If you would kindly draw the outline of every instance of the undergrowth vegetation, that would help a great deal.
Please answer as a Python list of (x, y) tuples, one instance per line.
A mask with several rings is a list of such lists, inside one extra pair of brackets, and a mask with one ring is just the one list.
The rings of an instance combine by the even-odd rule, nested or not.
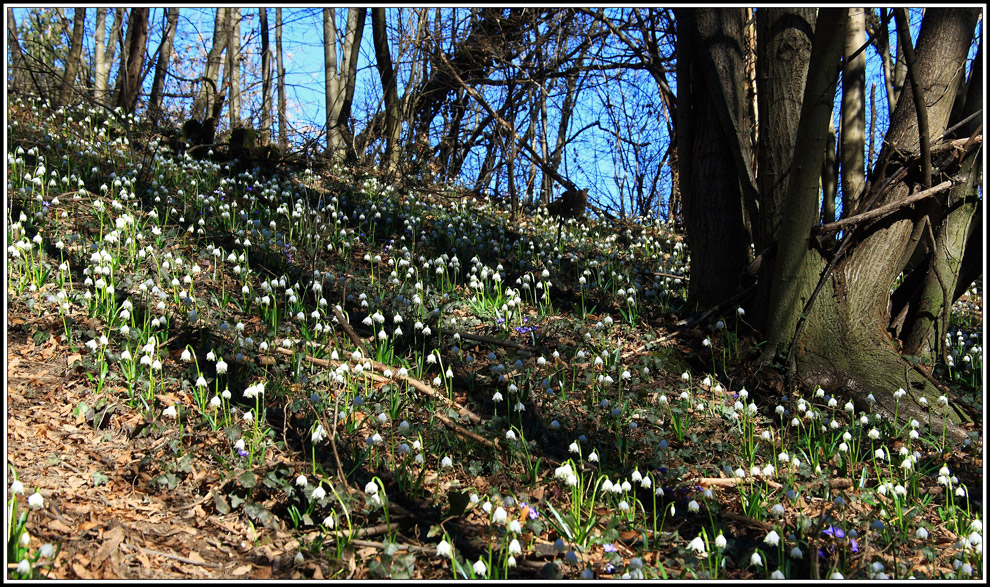
[[(460, 198), (452, 186), (409, 190), (351, 169), (232, 175), (216, 163), (175, 156), (152, 138), (128, 139), (116, 118), (94, 111), (64, 109), (50, 117), (29, 103), (9, 105), (7, 168), (7, 299), (10, 307), (32, 316), (30, 337), (55, 337), (88, 381), (92, 399), (79, 408), (93, 426), (122, 425), (130, 436), (162, 439), (159, 450), (142, 461), (145, 492), (169, 492), (192, 482), (192, 469), (214, 470), (207, 508), (223, 514), (240, 513), (258, 527), (291, 530), (302, 544), (296, 559), (326, 558), (338, 579), (353, 575), (348, 559), (370, 578), (982, 578), (982, 429), (957, 446), (926, 421), (898, 425), (817, 389), (785, 395), (773, 376), (754, 367), (759, 347), (740, 308), (689, 331), (670, 333), (686, 297), (688, 250), (666, 225), (569, 221), (559, 242), (544, 209), (516, 217), (497, 202)], [(954, 309), (950, 364), (936, 372), (951, 394), (982, 409), (981, 292), (977, 286)], [(10, 478), (7, 551), (15, 577), (43, 576), (60, 546), (31, 542), (31, 508), (44, 506), (30, 479)], [(355, 561), (357, 546), (373, 545), (375, 555)]]

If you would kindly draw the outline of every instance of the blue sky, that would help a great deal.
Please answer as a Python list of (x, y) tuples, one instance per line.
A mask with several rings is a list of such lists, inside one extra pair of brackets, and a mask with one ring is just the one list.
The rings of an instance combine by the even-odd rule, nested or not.
[[(325, 111), (321, 8), (283, 8), (283, 52), (285, 60), (290, 126), (305, 135), (316, 136), (325, 122)], [(601, 202), (614, 201), (618, 190), (616, 180), (622, 181), (622, 171), (617, 173), (611, 159), (592, 154), (608, 153), (612, 149), (611, 137), (596, 129), (583, 134), (580, 143), (568, 150), (568, 175), (584, 183)], [(378, 108), (381, 92), (374, 56), (370, 19), (366, 24), (360, 52), (358, 77), (353, 112), (357, 120), (363, 120)], [(209, 48), (212, 38), (214, 8), (198, 7), (181, 7), (176, 52), (191, 50), (205, 53)], [(872, 48), (867, 50), (867, 120), (869, 125), (871, 105), (869, 99), (870, 84), (876, 83), (877, 120), (873, 134), (877, 152), (888, 123), (886, 112), (886, 92), (882, 79), (882, 68), (879, 56)], [(575, 111), (571, 129), (582, 128), (603, 114), (606, 97), (600, 90), (588, 89)], [(256, 56), (260, 51), (260, 38), (257, 32), (258, 8), (242, 8), (242, 49)], [(149, 50), (153, 52), (160, 42), (164, 8), (151, 8)], [(648, 75), (641, 75), (637, 89), (647, 96), (656, 93), (655, 83)], [(248, 70), (242, 72), (242, 85), (260, 84), (260, 80)], [(90, 7), (87, 11), (87, 29), (91, 30), (95, 23), (95, 9)], [(345, 29), (346, 9), (337, 9), (339, 30)], [(912, 12), (913, 34), (917, 35), (920, 12)], [(274, 29), (275, 10), (268, 9), (269, 26)], [(92, 53), (93, 36), (87, 35), (86, 52)], [(17, 21), (22, 23), (25, 9), (14, 10)], [(241, 116), (248, 117), (251, 104), (245, 103)], [(661, 184), (665, 196), (669, 189), (669, 178)], [(174, 80), (167, 90), (176, 91), (178, 86)], [(269, 39), (274, 50), (275, 37), (273, 29)], [(676, 90), (676, 80), (670, 75), (671, 86)], [(108, 15), (106, 26), (109, 31), (112, 17)], [(150, 90), (151, 78), (149, 74), (145, 84)], [(555, 125), (551, 119), (550, 134), (554, 134)], [(838, 126), (838, 95), (835, 120)], [(393, 22), (394, 12), (389, 10), (389, 20)], [(181, 102), (187, 109), (190, 101), (185, 100)], [(188, 77), (200, 75), (190, 70)]]

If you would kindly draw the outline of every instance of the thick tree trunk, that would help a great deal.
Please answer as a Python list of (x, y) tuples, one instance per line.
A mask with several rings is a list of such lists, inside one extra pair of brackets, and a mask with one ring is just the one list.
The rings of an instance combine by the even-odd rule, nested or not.
[[(898, 275), (912, 257), (918, 227), (928, 222), (920, 207), (904, 208), (869, 227), (847, 256), (842, 258), (809, 312), (805, 329), (797, 343), (798, 371), (805, 380), (814, 383), (830, 382), (859, 399), (872, 392), (883, 412), (926, 421), (928, 417), (919, 400), (923, 396), (933, 408), (942, 393), (930, 379), (905, 361), (887, 331), (890, 320), (890, 292)], [(919, 76), (923, 87), (931, 136), (938, 137), (946, 128), (953, 101), (943, 97), (955, 95), (980, 9), (930, 9), (926, 12), (917, 43), (916, 56)], [(891, 125), (879, 159), (881, 166), (891, 161), (894, 153), (917, 153), (919, 144), (918, 126), (912, 94), (904, 93), (891, 117)], [(957, 229), (971, 212), (960, 206), (960, 221), (947, 224), (942, 244), (959, 247), (961, 231)], [(881, 193), (876, 204), (881, 205), (902, 200), (911, 193), (911, 185), (900, 183)], [(963, 429), (955, 425), (971, 418), (953, 405), (948, 414), (947, 432), (957, 439), (964, 437)], [(951, 300), (943, 293), (940, 300), (929, 297), (926, 303), (930, 314), (939, 314)], [(910, 394), (896, 403), (892, 393), (901, 386)], [(974, 181), (980, 169), (974, 167), (969, 173), (969, 182)], [(948, 249), (946, 255), (961, 256), (961, 250)], [(940, 422), (940, 411), (932, 410), (932, 419)]]
[[(747, 116), (741, 51), (745, 10), (740, 9), (678, 9), (678, 101), (680, 176), (684, 216), (691, 256), (689, 306), (695, 309), (711, 307), (736, 293), (740, 277), (748, 263), (748, 235), (744, 224), (740, 175), (753, 177), (744, 170), (749, 158), (748, 153), (736, 152), (745, 143), (740, 140), (741, 130), (751, 128)], [(687, 129), (684, 123), (687, 118), (719, 124), (699, 124)]]
[(819, 222), (819, 176), (825, 153), (828, 120), (831, 115), (838, 75), (836, 64), (840, 63), (847, 15), (846, 9), (821, 9), (815, 27), (815, 38), (809, 61), (809, 73), (804, 92), (785, 196), (780, 203), (780, 226), (769, 301), (769, 312), (765, 333), (767, 341), (765, 358), (777, 352), (780, 346), (788, 343), (794, 332), (803, 309), (811, 295), (823, 265), (820, 257), (810, 243), (811, 228)]
[(174, 39), (178, 23), (179, 13), (179, 8), (175, 7), (167, 8), (165, 27), (156, 65), (148, 107), (149, 115), (154, 119), (160, 116), (165, 83), (165, 78), (167, 74), (172, 53)]
[[(762, 251), (778, 240), (782, 214), (782, 207), (791, 175), (791, 160), (794, 154), (801, 109), (815, 29), (817, 8), (764, 8), (757, 11), (757, 70), (760, 149), (758, 151), (758, 187), (760, 195), (761, 221), (754, 235), (756, 251)], [(767, 323), (771, 287), (774, 282), (773, 263), (767, 260), (760, 264), (755, 299), (761, 302), (752, 305), (752, 320), (761, 330)]]
[(58, 104), (63, 106), (68, 104), (81, 63), (82, 46), (86, 8), (74, 8), (73, 26), (69, 53), (66, 59), (61, 85), (57, 101)]

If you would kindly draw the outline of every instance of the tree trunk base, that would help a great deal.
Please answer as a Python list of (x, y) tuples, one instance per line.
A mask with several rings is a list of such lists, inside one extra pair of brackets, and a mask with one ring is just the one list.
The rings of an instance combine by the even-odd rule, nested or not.
[[(958, 442), (967, 438), (967, 430), (972, 428), (973, 418), (950, 397), (948, 406), (939, 405), (939, 396), (949, 396), (947, 389), (936, 384), (931, 378), (905, 359), (891, 347), (889, 341), (855, 341), (835, 336), (810, 343), (803, 353), (799, 354), (797, 369), (799, 378), (810, 387), (819, 386), (842, 398), (852, 400), (858, 412), (865, 412), (870, 415), (879, 414), (885, 420), (897, 420), (898, 425), (908, 423), (913, 419), (931, 428), (936, 434), (940, 434), (943, 425), (947, 436)], [(895, 398), (895, 391), (903, 389), (907, 392), (899, 399)], [(876, 401), (871, 403), (867, 398), (872, 393)]]

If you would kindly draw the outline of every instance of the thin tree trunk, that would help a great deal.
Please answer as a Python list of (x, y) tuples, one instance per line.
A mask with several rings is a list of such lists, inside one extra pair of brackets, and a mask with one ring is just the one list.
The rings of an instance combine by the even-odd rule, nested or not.
[(127, 114), (135, 112), (141, 88), (143, 65), (143, 59), (147, 40), (149, 8), (132, 8), (128, 24), (127, 38), (118, 74), (118, 88), (117, 105)]
[(347, 139), (351, 105), (353, 98), (357, 65), (357, 54), (360, 44), (367, 12), (366, 8), (349, 8), (342, 56), (338, 69), (337, 42), (337, 31), (334, 15), (334, 9), (325, 8), (323, 13), (324, 19), (324, 47), (326, 86), (327, 136), (328, 143), (327, 154), (332, 161), (339, 161), (354, 155)]
[(276, 81), (278, 97), (278, 137), (279, 147), (283, 149), (288, 147), (287, 130), (286, 103), (285, 74), (283, 59), (282, 40), (282, 17), (281, 8), (276, 8), (276, 22), (275, 27), (277, 80)]
[(106, 7), (97, 7), (94, 40), (94, 83), (93, 98), (99, 103), (103, 103), (103, 98), (106, 92), (107, 80), (109, 69), (106, 60), (106, 51), (105, 42), (106, 32), (105, 27)]
[(179, 13), (179, 7), (168, 7), (166, 14), (166, 21), (156, 66), (148, 108), (149, 116), (153, 119), (160, 117), (166, 76), (168, 71), (172, 53), (174, 39), (178, 23)]
[(80, 59), (82, 52), (82, 43), (85, 20), (85, 8), (75, 8), (74, 13), (72, 33), (70, 43), (70, 49), (65, 63), (60, 90), (58, 95), (57, 102), (60, 106), (67, 105), (72, 92), (80, 65)]
[(261, 40), (262, 93), (261, 125), (260, 144), (265, 145), (269, 144), (272, 124), (272, 75), (271, 50), (269, 42), (269, 34), (267, 9), (263, 7), (259, 9), (259, 24)]
[(227, 51), (227, 72), (229, 83), (229, 102), (228, 106), (229, 124), (231, 130), (241, 127), (241, 98), (240, 75), (240, 59), (241, 17), (240, 8), (233, 7), (228, 9), (228, 23), (227, 30), (228, 34)]
[(398, 145), (401, 131), (400, 106), (387, 36), (385, 8), (378, 7), (371, 10), (373, 40), (376, 54), (376, 59), (384, 94), (386, 147), (384, 157), (386, 170), (393, 170), (397, 168), (400, 153)]
[[(849, 16), (846, 34), (845, 47), (846, 64), (842, 77), (842, 98), (840, 136), (840, 156), (843, 210), (844, 217), (853, 214), (859, 207), (859, 197), (865, 185), (865, 65), (866, 51), (859, 51), (865, 42), (865, 8), (848, 8)], [(858, 51), (858, 55), (852, 56)]]
[(213, 115), (215, 103), (219, 100), (219, 78), (221, 56), (227, 44), (227, 36), (226, 28), (228, 8), (221, 7), (217, 9), (214, 21), (214, 28), (212, 44), (206, 60), (206, 66), (203, 76), (208, 81), (200, 84), (198, 94), (193, 104), (192, 111), (193, 118), (202, 121)]

